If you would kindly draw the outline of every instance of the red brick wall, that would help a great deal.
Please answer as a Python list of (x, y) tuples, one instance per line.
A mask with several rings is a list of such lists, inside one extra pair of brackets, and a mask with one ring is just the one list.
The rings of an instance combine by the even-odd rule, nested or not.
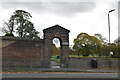
[[(27, 64), (31, 65), (33, 64), (34, 65), (42, 65), (41, 61), (40, 63), (39, 61), (43, 59), (43, 54), (44, 44), (44, 40), (37, 40), (23, 39), (17, 38), (3, 37), (2, 40), (2, 45), (3, 43), (2, 50), (2, 55), (3, 63), (4, 65), (11, 64), (17, 65), (18, 63), (18, 65), (24, 63), (24, 65), (29, 65)], [(33, 61), (30, 61), (31, 60)]]

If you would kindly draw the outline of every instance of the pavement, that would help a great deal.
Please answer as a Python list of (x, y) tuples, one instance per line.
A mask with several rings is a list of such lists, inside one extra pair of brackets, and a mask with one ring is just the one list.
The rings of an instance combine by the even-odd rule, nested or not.
[(55, 62), (56, 61), (51, 61), (51, 68), (46, 69), (42, 68), (44, 69), (40, 69), (40, 71), (48, 71), (46, 70), (51, 71), (66, 71), (73, 72), (71, 71), (76, 72), (98, 72), (109, 73), (113, 73), (117, 72), (118, 74), (119, 70), (117, 69), (100, 69), (96, 68), (86, 69), (82, 69), (68, 68), (60, 68), (60, 64)]
[(86, 69), (82, 69), (68, 68), (43, 68), (39, 69), (33, 69), (33, 71), (37, 71), (48, 72), (70, 72), (83, 73), (81, 72), (88, 73), (119, 73), (119, 69), (104, 69), (94, 68)]
[[(53, 78), (62, 78), (60, 79), (69, 78), (77, 78), (75, 79), (79, 78), (81, 80), (87, 79), (91, 79), (95, 80), (94, 79), (98, 80), (96, 79), (105, 80), (107, 79), (112, 80), (119, 80), (119, 70), (117, 69), (75, 69), (59, 68), (50, 68), (46, 69), (39, 69), (43, 71), (44, 72), (29, 73), (14, 73), (16, 72), (10, 73), (3, 73), (2, 76), (4, 78), (50, 78), (48, 79)], [(58, 71), (56, 72), (50, 72), (52, 71)], [(61, 73), (62, 72), (59, 71), (66, 71)]]
[(103, 69), (95, 68), (87, 69), (83, 69), (67, 68), (60, 68), (60, 64), (57, 63), (53, 61), (50, 63), (52, 64), (51, 68), (34, 69), (31, 71), (34, 71), (34, 73), (30, 72), (29, 73), (25, 72), (18, 72), (4, 73), (3, 72), (2, 77), (3, 79), (1, 80), (120, 80), (119, 75), (119, 70), (117, 69)]
[[(51, 62), (52, 66), (51, 68), (35, 69), (37, 70), (33, 69), (34, 73), (30, 72), (32, 73), (28, 72), (30, 73), (24, 72), (26, 73), (22, 72), (17, 73), (15, 72), (7, 73), (3, 73), (2, 76), (3, 80), (11, 79), (12, 80), (16, 78), (19, 78), (17, 79), (15, 80), (17, 80), (20, 78), (24, 78), (22, 79), (25, 80), (25, 79), (30, 80), (35, 80), (39, 79), (37, 80), (43, 79), (48, 80), (52, 79), (51, 80), (55, 79), (53, 80), (71, 80), (69, 79), (74, 80), (78, 80), (76, 79), (81, 80), (120, 80), (119, 75), (119, 70), (117, 69), (100, 69), (96, 68), (86, 69), (82, 69), (66, 68), (60, 68), (59, 64), (58, 64), (53, 61)], [(30, 78), (28, 79), (26, 78)]]
[(60, 64), (55, 62), (56, 61), (51, 61), (51, 68), (60, 68)]

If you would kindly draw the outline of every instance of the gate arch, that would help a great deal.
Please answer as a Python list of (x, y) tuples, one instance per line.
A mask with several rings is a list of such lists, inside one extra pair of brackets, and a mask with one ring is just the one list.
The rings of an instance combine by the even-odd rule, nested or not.
[(51, 47), (52, 41), (54, 38), (58, 38), (60, 40), (61, 52), (60, 50), (61, 60), (61, 64), (65, 64), (64, 65), (63, 67), (67, 67), (67, 63), (69, 54), (69, 32), (71, 31), (64, 28), (59, 25), (55, 25), (55, 26), (50, 27), (43, 30), (44, 36), (44, 53), (43, 58), (44, 56), (44, 61), (43, 66), (46, 67), (50, 67), (51, 66), (51, 62), (49, 61), (51, 61), (52, 49)]

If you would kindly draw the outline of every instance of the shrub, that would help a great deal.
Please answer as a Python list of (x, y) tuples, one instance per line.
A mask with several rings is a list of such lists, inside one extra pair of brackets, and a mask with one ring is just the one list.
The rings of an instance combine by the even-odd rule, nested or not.
[(6, 33), (5, 36), (15, 37), (14, 36), (14, 35), (10, 33)]

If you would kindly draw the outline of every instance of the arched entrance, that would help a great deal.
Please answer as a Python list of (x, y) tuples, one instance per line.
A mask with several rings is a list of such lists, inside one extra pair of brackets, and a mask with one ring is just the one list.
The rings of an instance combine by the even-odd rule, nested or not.
[(60, 65), (61, 59), (60, 60), (61, 53), (60, 55), (61, 49), (61, 39), (59, 38), (53, 38), (52, 43), (51, 47), (52, 45), (52, 52), (51, 56), (52, 54), (51, 59), (51, 68), (61, 68), (61, 63)]
[(69, 33), (70, 31), (58, 25), (54, 25), (56, 26), (53, 26), (49, 28), (43, 30), (44, 34), (44, 56), (43, 54), (44, 57), (43, 66), (46, 67), (50, 68), (51, 66), (51, 57), (52, 51), (51, 44), (52, 46), (52, 41), (54, 38), (58, 38), (60, 41), (61, 48), (60, 53), (60, 55), (61, 61), (59, 62), (65, 66), (61, 66), (63, 67), (67, 67), (67, 63), (69, 54)]

